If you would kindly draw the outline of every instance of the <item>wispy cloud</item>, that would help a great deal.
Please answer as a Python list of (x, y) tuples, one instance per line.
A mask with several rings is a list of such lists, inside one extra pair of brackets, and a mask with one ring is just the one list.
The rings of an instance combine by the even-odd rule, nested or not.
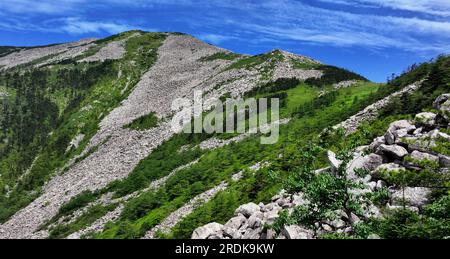
[(107, 32), (112, 34), (117, 33), (123, 32), (129, 30), (134, 29), (134, 27), (126, 24), (122, 24), (110, 22), (87, 21), (80, 18), (75, 17), (71, 17), (63, 20), (63, 24), (60, 28), (60, 30), (67, 32), (71, 34), (81, 34), (92, 33)]
[[(73, 34), (83, 34), (104, 32), (113, 33), (136, 28), (155, 27), (154, 23), (169, 24), (175, 20), (188, 28), (194, 28), (195, 34), (203, 40), (216, 44), (224, 43), (233, 40), (274, 42), (281, 44), (286, 40), (306, 44), (317, 44), (349, 47), (360, 46), (373, 49), (396, 48), (413, 52), (447, 52), (450, 39), (450, 22), (446, 17), (450, 15), (450, 0), (317, 0), (322, 5), (298, 0), (263, 0), (257, 1), (243, 0), (238, 2), (230, 0), (102, 0), (95, 1), (81, 0), (41, 0), (37, 2), (29, 0), (0, 0), (0, 8), (4, 13), (0, 19), (0, 27), (21, 30), (55, 31)], [(405, 16), (394, 11), (381, 12), (378, 10), (405, 10), (427, 15)], [(347, 11), (342, 8), (336, 8), (336, 5), (349, 5), (362, 8), (361, 12)], [(42, 13), (36, 22), (30, 22), (27, 16)], [(105, 16), (101, 17), (101, 13), (113, 14), (109, 18)], [(335, 5), (328, 6), (322, 3), (329, 2)], [(158, 18), (153, 17), (158, 13)]]
[(28, 14), (38, 13), (47, 14), (59, 14), (64, 13), (68, 11), (74, 11), (78, 5), (86, 3), (86, 0), (41, 0), (37, 1), (29, 0), (2, 0), (0, 3), (0, 9), (9, 12), (13, 13)]
[(207, 34), (203, 34), (195, 35), (199, 38), (203, 40), (214, 44), (219, 44), (230, 40), (234, 40), (237, 38), (234, 36), (222, 35), (218, 34), (214, 34), (206, 33)]
[(385, 7), (394, 9), (398, 10), (402, 10), (415, 12), (435, 15), (446, 16), (450, 16), (450, 1), (446, 0), (318, 0), (322, 2), (327, 2), (336, 4), (340, 4), (356, 6), (375, 7)]

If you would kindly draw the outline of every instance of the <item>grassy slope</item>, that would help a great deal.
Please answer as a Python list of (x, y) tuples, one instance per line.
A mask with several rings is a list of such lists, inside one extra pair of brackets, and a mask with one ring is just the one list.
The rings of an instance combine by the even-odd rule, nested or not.
[[(207, 152), (196, 165), (181, 171), (171, 178), (162, 192), (157, 195), (151, 194), (145, 194), (128, 204), (124, 214), (118, 222), (109, 225), (106, 231), (95, 237), (100, 238), (133, 238), (142, 236), (148, 230), (196, 195), (216, 185), (221, 181), (226, 180), (233, 174), (259, 161), (275, 161), (278, 154), (283, 153), (291, 141), (291, 137), (306, 139), (325, 127), (332, 126), (328, 118), (339, 116), (340, 110), (346, 108), (351, 107), (355, 96), (362, 98), (367, 97), (369, 93), (377, 91), (378, 85), (364, 82), (348, 89), (339, 90), (339, 96), (334, 103), (325, 109), (318, 107), (317, 114), (312, 117), (298, 118), (292, 120), (290, 124), (281, 127), (281, 141), (275, 145), (260, 145), (259, 138), (255, 136), (241, 142), (215, 150)], [(280, 187), (280, 183), (271, 182), (268, 173), (263, 171), (255, 175), (248, 174), (245, 180), (237, 183), (231, 183), (229, 190), (222, 194), (180, 223), (181, 230), (177, 227), (175, 231), (185, 233), (175, 237), (186, 237), (195, 227), (213, 220), (222, 222), (228, 218), (240, 204), (251, 200), (256, 201), (267, 201), (276, 191)], [(297, 88), (287, 90), (289, 98), (288, 106), (282, 109), (282, 113), (288, 117), (289, 111), (295, 107), (312, 100), (317, 97), (319, 89), (300, 84)], [(152, 198), (144, 199), (145, 195), (158, 197), (162, 203), (152, 206)], [(148, 212), (138, 216), (132, 212), (141, 207), (146, 208)], [(142, 161), (141, 166), (152, 160), (153, 153), (148, 159)], [(164, 174), (167, 175), (174, 167), (165, 170)], [(181, 192), (172, 191), (181, 188), (185, 189)], [(180, 142), (179, 147), (190, 142)], [(138, 174), (140, 170), (138, 169), (132, 174)], [(305, 125), (311, 126), (305, 130)], [(175, 154), (175, 159), (179, 156)]]

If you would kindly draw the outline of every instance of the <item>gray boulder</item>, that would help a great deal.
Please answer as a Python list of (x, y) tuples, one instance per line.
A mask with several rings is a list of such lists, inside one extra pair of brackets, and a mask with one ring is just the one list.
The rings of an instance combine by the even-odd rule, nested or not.
[(282, 231), (282, 235), (286, 237), (288, 239), (312, 239), (314, 238), (314, 234), (313, 231), (303, 228), (297, 225), (293, 225), (289, 226), (285, 226)]
[(395, 158), (401, 159), (407, 155), (408, 155), (408, 151), (404, 148), (402, 146), (396, 145), (387, 145), (383, 144), (379, 146), (376, 153), (379, 154), (384, 154), (388, 156), (392, 156)]
[(378, 167), (375, 169), (375, 173), (378, 173), (382, 171), (390, 172), (394, 172), (403, 171), (406, 169), (404, 167), (394, 163), (389, 163), (387, 164), (383, 164)]
[(219, 234), (221, 233), (223, 229), (223, 225), (214, 222), (198, 228), (194, 230), (194, 231), (191, 238), (194, 239), (208, 239), (210, 236)]
[(231, 218), (224, 226), (224, 227), (232, 229), (236, 229), (236, 230), (240, 228), (247, 220), (243, 215), (238, 215), (238, 216)]
[(374, 139), (372, 143), (369, 145), (369, 149), (373, 151), (376, 151), (378, 147), (382, 144), (386, 144), (386, 140), (384, 136), (380, 137), (378, 137)]
[(351, 161), (350, 161), (349, 165), (347, 169), (347, 178), (353, 180), (360, 178), (356, 175), (355, 170), (358, 169), (362, 169), (370, 171), (374, 170), (383, 163), (383, 159), (382, 156), (375, 154), (371, 154), (367, 156), (357, 157)]
[(450, 93), (446, 93), (448, 94), (443, 94), (436, 99), (433, 104), (433, 107), (438, 110), (444, 113), (444, 118), (445, 116), (447, 120), (448, 118), (449, 120), (448, 113), (450, 113)]
[(428, 198), (431, 192), (431, 189), (423, 187), (407, 187), (403, 189), (405, 190), (395, 190), (392, 194), (391, 201), (392, 199), (392, 205), (397, 206), (395, 205), (399, 206), (404, 205), (403, 202), (406, 202), (407, 205), (410, 205), (416, 207), (421, 207), (428, 203)]
[(440, 154), (438, 157), (439, 157), (439, 163), (441, 167), (450, 168), (450, 156), (448, 156)]
[(329, 150), (327, 153), (327, 155), (328, 161), (330, 165), (333, 172), (337, 171), (337, 170), (340, 166), (342, 163), (342, 161), (340, 161), (336, 158), (336, 154), (333, 152)]
[(427, 126), (429, 127), (435, 125), (436, 121), (435, 120), (437, 116), (437, 114), (429, 112), (423, 112), (421, 113), (420, 113), (415, 116), (415, 120), (418, 124)]
[(411, 153), (411, 157), (413, 160), (422, 161), (426, 160), (430, 161), (437, 162), (439, 161), (439, 157), (426, 153), (415, 150)]
[(262, 227), (263, 223), (262, 221), (264, 217), (264, 214), (261, 212), (257, 212), (250, 216), (250, 218), (248, 220), (248, 227), (251, 228), (255, 229), (261, 227)]
[(235, 215), (237, 215), (241, 214), (248, 218), (249, 217), (256, 212), (260, 211), (260, 207), (257, 204), (253, 203), (249, 203), (247, 204), (242, 205), (235, 211)]

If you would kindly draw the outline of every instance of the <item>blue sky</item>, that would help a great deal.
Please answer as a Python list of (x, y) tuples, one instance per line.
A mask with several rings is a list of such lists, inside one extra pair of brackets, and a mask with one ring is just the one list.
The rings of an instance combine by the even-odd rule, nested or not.
[(400, 72), (412, 63), (426, 61), (441, 53), (450, 53), (450, 0), (268, 0), (71, 0), (0, 0), (0, 45), (15, 45), (28, 46), (71, 41), (89, 37), (101, 37), (132, 29), (139, 29), (151, 31), (174, 31), (188, 33), (208, 42), (240, 53), (255, 54), (262, 53), (277, 48), (313, 57), (325, 63), (348, 68), (378, 82), (385, 81), (388, 75)]

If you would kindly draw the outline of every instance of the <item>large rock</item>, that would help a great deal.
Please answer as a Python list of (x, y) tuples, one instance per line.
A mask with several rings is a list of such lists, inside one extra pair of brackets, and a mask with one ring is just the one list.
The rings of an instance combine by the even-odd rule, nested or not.
[(438, 162), (439, 161), (439, 157), (437, 157), (437, 156), (415, 150), (411, 154), (411, 158), (414, 160), (421, 161), (425, 161), (425, 160), (429, 161)]
[(224, 227), (237, 230), (238, 229), (247, 221), (246, 217), (242, 215), (238, 215), (238, 216), (231, 218), (224, 226)]
[(342, 161), (339, 161), (337, 158), (335, 153), (329, 150), (327, 153), (327, 155), (328, 161), (330, 165), (333, 172), (337, 171), (340, 166), (342, 163)]
[(431, 189), (423, 187), (406, 187), (406, 188), (394, 191), (392, 194), (392, 205), (397, 206), (395, 205), (399, 206), (404, 205), (402, 201), (406, 202), (406, 205), (410, 205), (416, 207), (421, 207), (425, 205), (428, 201), (429, 196), (431, 192)]
[(249, 203), (247, 204), (242, 205), (235, 211), (235, 215), (237, 215), (241, 214), (248, 218), (253, 214), (256, 212), (260, 211), (260, 206), (254, 203)]
[(393, 156), (394, 158), (401, 159), (407, 155), (408, 155), (408, 151), (404, 148), (402, 146), (396, 145), (387, 145), (383, 144), (379, 146), (377, 150), (377, 154), (384, 154), (388, 156)]
[(211, 236), (213, 235), (217, 235), (221, 233), (223, 229), (223, 225), (214, 222), (198, 228), (194, 230), (194, 231), (191, 238), (194, 239), (207, 239)]
[(393, 131), (401, 129), (407, 129), (409, 131), (413, 131), (417, 128), (407, 120), (398, 120), (400, 121), (396, 121), (390, 124), (389, 129), (389, 130)]
[(416, 128), (416, 127), (406, 120), (400, 120), (392, 123), (390, 125), (384, 137), (387, 144), (391, 145), (397, 142), (400, 138), (405, 136), (409, 133), (412, 133)]
[(313, 231), (303, 228), (297, 225), (293, 225), (289, 226), (285, 226), (282, 231), (282, 235), (286, 237), (288, 239), (312, 239), (314, 238), (314, 234)]
[(263, 226), (263, 222), (264, 214), (261, 212), (257, 212), (250, 216), (250, 218), (248, 220), (248, 227), (254, 229), (259, 228)]
[(423, 125), (429, 127), (435, 125), (436, 121), (435, 120), (437, 116), (437, 114), (429, 112), (423, 112), (421, 113), (420, 113), (415, 116), (415, 119), (418, 124)]
[(354, 170), (360, 169), (369, 170), (367, 171), (372, 171), (374, 170), (383, 163), (383, 159), (382, 156), (375, 154), (369, 154), (371, 155), (358, 157), (354, 159), (350, 162), (348, 167), (347, 170), (347, 175), (348, 179), (355, 180), (359, 178), (356, 174)]
[(443, 94), (436, 99), (433, 104), (433, 107), (438, 110), (442, 112), (443, 112), (444, 116), (447, 120), (449, 119), (448, 115), (450, 112), (450, 93), (446, 93), (448, 94)]
[(374, 152), (376, 151), (378, 147), (382, 144), (386, 144), (386, 140), (384, 136), (380, 137), (378, 137), (374, 139), (372, 143), (369, 145), (369, 149)]
[(440, 154), (438, 157), (439, 157), (439, 163), (441, 167), (450, 168), (450, 156), (448, 156)]
[(432, 139), (438, 139), (450, 141), (450, 135), (447, 134), (439, 131), (439, 130), (435, 129), (437, 130), (433, 130), (428, 133), (428, 137)]

